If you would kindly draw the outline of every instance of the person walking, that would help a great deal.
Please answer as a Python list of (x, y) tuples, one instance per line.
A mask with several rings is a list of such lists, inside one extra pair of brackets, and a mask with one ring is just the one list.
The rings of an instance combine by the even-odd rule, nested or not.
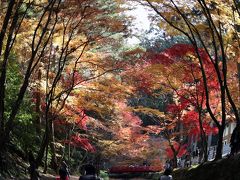
[(70, 175), (68, 167), (65, 161), (62, 161), (61, 166), (59, 170), (59, 175), (60, 177), (56, 179), (59, 180), (69, 180), (70, 179)]
[(160, 180), (173, 180), (172, 175), (171, 176), (172, 170), (169, 168), (165, 169), (165, 170), (163, 174), (160, 178)]
[(37, 170), (37, 167), (35, 159), (32, 151), (30, 151), (28, 155), (28, 158), (30, 166), (28, 167), (28, 171), (30, 175), (30, 180), (39, 180), (40, 176)]
[(85, 171), (85, 175), (80, 176), (79, 180), (101, 180), (101, 178), (99, 178), (96, 174), (96, 170), (94, 166), (90, 164), (86, 164), (88, 165), (84, 165), (83, 167)]

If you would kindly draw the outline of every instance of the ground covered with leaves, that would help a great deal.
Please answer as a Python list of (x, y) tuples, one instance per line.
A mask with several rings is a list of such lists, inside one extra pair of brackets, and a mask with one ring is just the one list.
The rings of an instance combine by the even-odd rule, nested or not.
[(208, 162), (198, 166), (199, 167), (194, 168), (177, 170), (173, 172), (173, 178), (176, 180), (214, 180), (212, 179), (221, 180), (238, 180), (240, 176), (240, 170), (239, 172), (240, 164), (240, 155), (237, 155), (237, 156), (224, 159), (212, 162)]

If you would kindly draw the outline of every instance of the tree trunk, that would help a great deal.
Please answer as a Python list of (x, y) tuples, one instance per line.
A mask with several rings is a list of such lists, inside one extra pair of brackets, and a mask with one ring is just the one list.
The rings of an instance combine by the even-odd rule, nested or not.
[[(0, 73), (1, 71), (0, 82), (0, 129), (1, 133), (0, 135), (3, 136), (4, 126), (4, 115), (5, 107), (4, 103), (5, 95), (5, 83), (6, 75), (5, 77), (7, 63), (6, 58), (4, 63), (1, 62)], [(8, 5), (8, 8), (5, 16), (4, 19), (0, 34), (0, 57), (1, 59), (3, 49), (5, 48), (3, 48), (5, 33), (6, 35), (8, 24), (9, 26), (9, 21), (11, 20), (11, 16), (13, 12), (13, 8), (15, 3), (15, 0), (11, 0)], [(6, 47), (7, 49), (9, 48), (7, 47)]]
[(222, 158), (222, 154), (223, 140), (223, 136), (224, 128), (222, 127), (220, 128), (219, 129), (218, 136), (218, 140), (216, 153), (215, 160), (218, 160)]
[[(238, 75), (238, 84), (239, 88), (238, 93), (239, 91), (238, 98), (238, 103), (240, 104), (240, 62), (237, 63)], [(240, 117), (240, 106), (238, 108), (238, 113)], [(237, 123), (240, 127), (240, 119), (239, 120), (238, 118)]]
[[(208, 145), (206, 140), (204, 140), (203, 147), (204, 145), (204, 162), (207, 162), (208, 160)], [(205, 136), (204, 134), (205, 138), (204, 139), (206, 139), (206, 134)]]
[(199, 122), (200, 129), (201, 145), (203, 152), (203, 159), (204, 157), (203, 161), (206, 162), (208, 161), (208, 153), (207, 148), (208, 146), (206, 134), (203, 128), (202, 119), (202, 115), (201, 117), (202, 110), (198, 110)]
[(45, 132), (43, 138), (42, 143), (40, 147), (40, 149), (38, 153), (38, 155), (36, 161), (37, 167), (39, 167), (42, 163), (42, 162), (44, 155), (46, 149), (49, 144), (49, 129), (48, 124), (47, 122)]
[(55, 171), (57, 173), (58, 166), (56, 156), (55, 143), (54, 130), (54, 126), (53, 121), (51, 118), (49, 121), (50, 131), (49, 136), (50, 134), (49, 140), (50, 138), (50, 146), (52, 154), (51, 161), (51, 165), (52, 167)]
[(45, 153), (45, 157), (44, 168), (43, 173), (47, 173), (48, 163), (47, 165), (48, 156), (48, 152), (49, 146), (47, 145)]
[(176, 153), (174, 153), (173, 162), (173, 168), (177, 168), (177, 157)]
[(70, 141), (71, 141), (70, 137), (71, 139), (70, 134), (71, 129), (69, 127), (68, 134), (68, 141), (69, 139), (68, 148), (68, 160), (70, 163), (71, 153), (71, 148)]
[(16, 104), (13, 104), (11, 113), (7, 123), (6, 124), (5, 130), (3, 134), (0, 138), (0, 151), (2, 151), (4, 146), (5, 146), (8, 141), (9, 143), (10, 133), (12, 131), (14, 124), (14, 120), (20, 108), (20, 106), (23, 100), (26, 90), (28, 86), (29, 81), (29, 77), (27, 77), (24, 82), (22, 86), (18, 95), (18, 97), (15, 103)]
[(218, 140), (217, 149), (216, 153), (215, 160), (221, 159), (222, 157), (223, 140), (223, 135), (225, 127), (226, 119), (226, 95), (225, 97), (226, 93), (225, 91), (226, 89), (225, 82), (220, 81), (221, 89), (221, 105), (222, 107), (221, 108), (222, 114), (221, 118), (222, 116), (221, 126), (217, 129), (219, 130), (218, 135)]
[[(23, 82), (18, 94), (17, 98), (15, 102), (12, 106), (11, 108), (11, 112), (7, 122), (6, 123), (5, 128), (3, 133), (1, 133), (0, 142), (0, 150), (1, 152), (3, 148), (10, 139), (10, 134), (14, 126), (14, 121), (17, 114), (20, 108), (21, 103), (22, 103), (24, 96), (29, 84), (30, 78), (34, 69), (36, 68), (36, 66), (39, 62), (39, 57), (37, 61), (38, 62), (34, 62), (41, 44), (43, 42), (44, 36), (46, 33), (50, 23), (52, 14), (53, 12), (53, 7), (55, 3), (55, 1), (51, 2), (53, 3), (49, 3), (47, 7), (51, 7), (51, 9), (46, 8), (43, 14), (42, 13), (42, 17), (45, 15), (47, 11), (50, 11), (49, 15), (48, 13), (47, 21), (44, 26), (40, 38), (39, 38), (36, 46), (35, 49), (32, 49), (32, 53), (28, 63), (27, 69), (25, 73)], [(51, 34), (50, 34), (44, 44), (44, 48), (43, 46), (40, 52), (39, 51), (40, 55), (38, 56), (42, 56), (46, 47), (51, 36)], [(41, 20), (35, 30), (37, 31), (41, 23)], [(0, 45), (2, 44), (1, 39), (1, 33), (0, 36)], [(53, 25), (52, 30), (56, 27), (54, 26)], [(10, 3), (14, 2), (16, 1), (10, 1)], [(0, 109), (2, 108), (0, 105)], [(1, 81), (0, 84), (1, 86)], [(0, 99), (1, 101), (1, 96)]]
[(205, 131), (201, 132), (201, 144), (203, 152), (203, 162), (207, 162), (208, 160), (208, 153), (207, 149), (208, 145), (207, 144), (207, 140), (205, 132), (203, 132)]
[(38, 74), (37, 81), (38, 79), (37, 89), (35, 94), (36, 102), (36, 109), (35, 109), (37, 114), (36, 121), (35, 119), (36, 126), (36, 130), (37, 134), (40, 134), (41, 132), (41, 110), (40, 108), (41, 104), (41, 100), (40, 85), (41, 77), (42, 75), (41, 70), (38, 70)]
[[(173, 145), (170, 144), (170, 147), (173, 153), (172, 166), (173, 168), (177, 168), (177, 154), (178, 154), (176, 150), (174, 149)], [(170, 142), (169, 141), (169, 143), (170, 143)]]

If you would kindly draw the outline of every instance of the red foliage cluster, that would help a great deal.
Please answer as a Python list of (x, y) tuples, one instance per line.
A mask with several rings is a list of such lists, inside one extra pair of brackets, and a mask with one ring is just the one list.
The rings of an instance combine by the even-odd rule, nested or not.
[(199, 116), (198, 112), (194, 111), (188, 111), (182, 118), (182, 122), (187, 125), (190, 124), (194, 123), (195, 125), (195, 123), (198, 124)]
[[(178, 159), (179, 158), (183, 156), (183, 155), (187, 154), (187, 147), (188, 145), (186, 144), (182, 145), (178, 144), (180, 143), (174, 142), (173, 146), (175, 150), (179, 150), (177, 151), (176, 151)], [(166, 153), (168, 158), (171, 159), (174, 157), (174, 154), (171, 148), (172, 147), (168, 147), (167, 149), (166, 147)]]
[(109, 169), (109, 173), (133, 173), (148, 172), (160, 172), (163, 168), (160, 166), (114, 166), (116, 167), (112, 167)]
[(124, 121), (128, 124), (134, 126), (132, 127), (140, 126), (142, 123), (141, 119), (137, 116), (135, 115), (131, 112), (129, 112), (125, 110), (126, 111), (122, 111), (121, 114)]
[[(189, 127), (189, 131), (188, 133), (192, 135), (199, 135), (201, 130), (200, 131), (199, 120), (199, 116), (198, 112), (194, 111), (188, 111), (182, 118), (182, 123), (183, 123), (185, 127)], [(211, 127), (209, 123), (205, 121), (202, 121), (202, 124), (204, 132), (208, 135), (212, 133), (212, 134), (216, 134), (218, 130), (217, 129), (216, 127)]]
[[(66, 105), (65, 107), (64, 116), (60, 117), (54, 121), (54, 123), (56, 126), (56, 130), (60, 131), (58, 132), (63, 132), (67, 133), (73, 126), (77, 126), (82, 129), (85, 130), (87, 130), (87, 126), (86, 125), (88, 118), (85, 114), (83, 110), (79, 108), (74, 106), (70, 106)], [(75, 147), (79, 147), (86, 150), (87, 151), (91, 152), (95, 152), (96, 150), (90, 143), (88, 139), (87, 138), (83, 138), (78, 134), (70, 136), (70, 139), (64, 141), (64, 143), (70, 144), (70, 145)], [(72, 120), (67, 120), (68, 116), (72, 118)]]
[(71, 124), (66, 121), (67, 120), (61, 119), (57, 119), (55, 120), (54, 121), (54, 125), (58, 126), (56, 127), (63, 126), (67, 126)]
[(174, 115), (178, 115), (178, 114), (182, 113), (183, 110), (186, 110), (190, 103), (186, 100), (181, 100), (179, 104), (171, 104), (167, 105), (167, 109), (166, 109), (168, 113), (170, 113)]
[(82, 129), (87, 130), (87, 125), (86, 125), (88, 118), (88, 117), (84, 112), (84, 110), (75, 106), (67, 106), (66, 104), (65, 109), (66, 109), (64, 113), (66, 117), (67, 116), (70, 117), (74, 117), (74, 121), (73, 123), (78, 126), (78, 127)]
[[(197, 55), (194, 46), (190, 44), (176, 44), (160, 53), (156, 54), (153, 54), (151, 53), (148, 58), (151, 64), (158, 64), (169, 65), (174, 63), (180, 60), (183, 60), (183, 57), (187, 55), (187, 54), (191, 54), (197, 57)], [(204, 64), (211, 63), (209, 58), (205, 50), (203, 49), (198, 49), (199, 54)]]
[(74, 72), (69, 71), (71, 70), (66, 70), (66, 74), (63, 76), (61, 76), (61, 83), (63, 88), (66, 89), (71, 88), (69, 87), (74, 87), (78, 85), (82, 82), (84, 82), (84, 79), (81, 74), (76, 71)]
[(70, 139), (71, 140), (66, 140), (65, 143), (69, 144), (76, 147), (79, 147), (86, 150), (87, 151), (91, 152), (95, 152), (96, 150), (90, 143), (88, 139), (86, 138), (84, 138), (80, 137), (77, 133), (76, 135), (72, 135)]

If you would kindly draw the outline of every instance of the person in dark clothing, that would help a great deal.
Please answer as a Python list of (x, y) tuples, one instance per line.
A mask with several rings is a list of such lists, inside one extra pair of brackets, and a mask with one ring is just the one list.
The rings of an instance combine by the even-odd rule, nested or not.
[(165, 170), (163, 174), (160, 178), (160, 180), (172, 180), (173, 179), (171, 173), (172, 173), (172, 169), (169, 168), (165, 169)]
[(97, 178), (96, 171), (96, 170), (94, 166), (90, 164), (88, 164), (83, 167), (85, 171), (85, 175), (81, 176), (80, 176), (79, 180), (101, 180), (98, 176)]
[(236, 126), (233, 131), (231, 136), (230, 143), (231, 151), (230, 156), (232, 156), (239, 152), (240, 148), (240, 127)]
[(30, 175), (30, 180), (38, 180), (40, 177), (39, 173), (38, 173), (36, 164), (34, 156), (32, 152), (32, 151), (29, 152), (29, 156), (28, 158), (30, 166), (29, 165), (28, 171)]
[(69, 169), (66, 162), (64, 161), (62, 161), (61, 166), (59, 169), (60, 180), (68, 180), (70, 177)]

